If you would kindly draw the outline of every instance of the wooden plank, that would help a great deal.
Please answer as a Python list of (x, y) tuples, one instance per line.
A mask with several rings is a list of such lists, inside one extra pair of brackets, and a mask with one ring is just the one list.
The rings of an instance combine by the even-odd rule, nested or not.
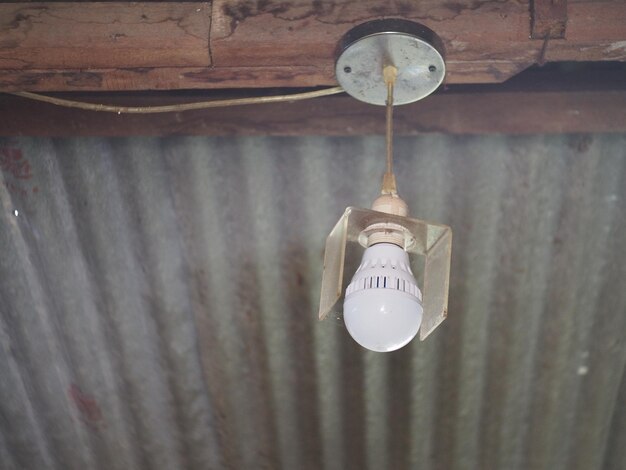
[(304, 67), (240, 67), (232, 68), (166, 67), (126, 69), (56, 70), (0, 70), (0, 91), (18, 91), (22, 90), (35, 91), (109, 91), (197, 89), (248, 88), (293, 87), (308, 87), (328, 85), (336, 85), (333, 68)]
[(213, 4), (212, 50), (215, 66), (235, 66), (241, 59), (249, 65), (281, 65), (288, 61), (293, 65), (302, 65), (334, 58), (339, 40), (351, 28), (361, 23), (381, 18), (396, 17), (417, 21), (431, 28), (444, 40), (447, 59), (468, 61), (491, 59), (493, 52), (506, 57), (511, 50), (509, 44), (528, 40), (528, 6), (520, 2), (487, 0), (477, 4), (471, 0), (460, 0), (453, 4), (439, 0), (428, 0), (417, 2), (382, 2), (378, 0), (350, 1), (327, 1), (313, 2), (306, 0), (287, 2), (250, 2), (239, 0), (215, 0)]
[(581, 43), (613, 43), (626, 40), (626, 2), (620, 1), (597, 2), (589, 1), (590, 2), (570, 3), (568, 7), (567, 40), (572, 40)]
[[(0, 70), (0, 91), (100, 91), (115, 90), (119, 91), (142, 90), (252, 88), (297, 87), (335, 86), (334, 63), (326, 66), (228, 67), (181, 68), (171, 67), (136, 68), (131, 69), (49, 70)], [(454, 84), (486, 83), (495, 80), (502, 82), (522, 71), (528, 65), (505, 62), (489, 61), (475, 62), (468, 64), (451, 61), (447, 63), (448, 70), (455, 76)]]
[(343, 34), (355, 25), (376, 18), (396, 16), (412, 19), (430, 26), (443, 38), (447, 53), (447, 84), (501, 83), (538, 61), (626, 61), (626, 2), (569, 2), (566, 40), (552, 39), (548, 42), (529, 39), (529, 4), (515, 0), (458, 1), (428, 0), (417, 2), (382, 2), (378, 0), (353, 1), (343, 0), (313, 2), (309, 0), (271, 1), (216, 0), (211, 3), (44, 3), (0, 4), (0, 90), (59, 91), (152, 90), (335, 86), (334, 67), (336, 47)]
[[(522, 2), (489, 0), (478, 3), (471, 0), (452, 2), (429, 0), (417, 2), (382, 2), (378, 0), (352, 1), (326, 1), (314, 2), (303, 0), (288, 2), (250, 2), (238, 0), (214, 0), (213, 5), (213, 21), (211, 38), (212, 54), (215, 66), (236, 66), (242, 62), (250, 66), (309, 65), (333, 63), (339, 41), (348, 30), (361, 23), (381, 18), (398, 17), (417, 21), (431, 28), (443, 39), (448, 63), (447, 84), (466, 83), (499, 82), (509, 78), (510, 74), (523, 69), (535, 61), (531, 48), (519, 46), (528, 42), (528, 6)], [(477, 68), (479, 73), (472, 73)]]
[(449, 85), (487, 83), (502, 83), (521, 72), (533, 64), (531, 60), (519, 62), (512, 62), (505, 60), (494, 60), (473, 61), (469, 62), (452, 60), (446, 60), (446, 73), (445, 84)]
[[(446, 79), (447, 84), (502, 82), (517, 72), (542, 59), (542, 44), (529, 38), (529, 5), (515, 0), (500, 1), (496, 0), (445, 2), (438, 0), (427, 0), (419, 2), (339, 1), (248, 2), (239, 0), (215, 0), (213, 4), (212, 51), (215, 66), (236, 66), (241, 60), (250, 65), (264, 65), (333, 63), (339, 39), (352, 27), (363, 22), (383, 17), (400, 17), (417, 21), (433, 29), (443, 39), (448, 67)], [(567, 41), (551, 41), (548, 48), (549, 60), (578, 61), (626, 60), (623, 44), (626, 39), (626, 2), (584, 2), (570, 6)]]
[[(348, 97), (329, 97), (294, 103), (269, 104), (155, 115), (121, 115), (106, 113), (88, 112), (39, 103), (5, 95), (0, 98), (0, 135), (66, 136), (200, 135), (359, 135), (384, 133), (384, 113), (382, 108), (364, 104)], [(479, 134), (505, 133), (510, 134), (589, 132), (626, 132), (626, 89), (601, 91), (532, 91), (446, 92), (435, 94), (421, 102), (399, 107), (395, 111), (395, 129), (397, 135), (415, 135), (425, 133)], [(176, 98), (153, 95), (133, 98), (132, 104), (140, 105), (161, 104), (186, 101), (199, 98)], [(128, 96), (105, 99), (109, 104), (129, 104)], [(102, 97), (85, 95), (82, 99), (97, 102), (105, 101)]]
[(554, 39), (564, 39), (567, 22), (567, 0), (531, 0), (531, 37), (534, 39), (543, 39), (547, 38)]
[(590, 2), (568, 3), (568, 14), (566, 40), (553, 39), (546, 46), (545, 61), (626, 61), (626, 2)]
[(198, 3), (185, 2), (181, 3), (8, 3), (0, 4), (0, 69), (71, 69), (143, 67), (166, 66), (175, 67), (210, 66), (209, 37), (211, 6), (210, 2)]

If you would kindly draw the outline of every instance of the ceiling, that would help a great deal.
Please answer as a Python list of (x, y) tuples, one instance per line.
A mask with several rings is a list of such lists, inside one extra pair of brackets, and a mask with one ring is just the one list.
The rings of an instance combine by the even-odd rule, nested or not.
[[(390, 469), (623, 470), (626, 459), (626, 208), (626, 2), (581, 0), (393, 1), (270, 1), (218, 0), (203, 2), (38, 2), (0, 3), (0, 175), (0, 469)], [(94, 103), (148, 106), (230, 97), (275, 95), (335, 85), (334, 62), (340, 37), (360, 22), (389, 17), (410, 19), (427, 25), (444, 40), (448, 73), (443, 87), (424, 101), (396, 109), (396, 162), (400, 191), (414, 216), (450, 225), (454, 233), (449, 318), (427, 339), (386, 355), (366, 351), (351, 340), (340, 319), (316, 320), (325, 238), (346, 206), (370, 207), (382, 172), (384, 117), (382, 111), (342, 95), (301, 102), (152, 115), (93, 113), (32, 102), (6, 93), (29, 90)]]
[(449, 317), (429, 338), (387, 355), (368, 352), (352, 341), (339, 320), (316, 321), (325, 236), (348, 204), (367, 208), (377, 192), (385, 142), (380, 137), (43, 139), (17, 138), (0, 140), (0, 253), (0, 461), (3, 469), (234, 469), (353, 468), (621, 470), (626, 459), (626, 337), (626, 236), (626, 137), (618, 133), (550, 136), (402, 137), (396, 141), (399, 187), (414, 216), (451, 225), (454, 234)]

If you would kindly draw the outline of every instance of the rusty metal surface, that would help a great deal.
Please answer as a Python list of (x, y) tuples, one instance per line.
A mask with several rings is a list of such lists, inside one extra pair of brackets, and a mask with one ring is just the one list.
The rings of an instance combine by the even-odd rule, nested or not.
[(433, 136), (396, 139), (398, 185), (414, 216), (451, 225), (454, 235), (449, 317), (423, 344), (418, 341), (393, 354), (368, 353), (353, 342), (337, 320), (316, 321), (325, 237), (347, 205), (368, 207), (374, 197), (384, 165), (384, 142), (380, 137), (332, 138), (3, 139), (0, 148), (0, 469), (195, 469), (218, 468), (247, 469), (539, 469), (622, 470), (626, 461), (626, 135), (449, 137)]

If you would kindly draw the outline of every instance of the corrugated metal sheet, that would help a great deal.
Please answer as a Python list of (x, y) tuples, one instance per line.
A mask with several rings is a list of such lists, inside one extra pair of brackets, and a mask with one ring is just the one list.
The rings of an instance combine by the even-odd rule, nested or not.
[(455, 237), (449, 320), (426, 341), (387, 355), (367, 352), (354, 343), (337, 320), (315, 321), (325, 237), (347, 205), (368, 207), (376, 193), (383, 164), (382, 138), (312, 138), (22, 139), (0, 141), (0, 256), (0, 460), (2, 469), (176, 469), (180, 468), (285, 469), (625, 469), (626, 463), (626, 136), (468, 137), (431, 136), (396, 140), (400, 189), (415, 216), (452, 225)]

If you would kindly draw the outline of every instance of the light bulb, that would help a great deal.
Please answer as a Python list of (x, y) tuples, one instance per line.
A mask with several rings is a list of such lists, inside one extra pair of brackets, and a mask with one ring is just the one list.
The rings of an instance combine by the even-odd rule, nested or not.
[(404, 346), (412, 340), (418, 332), (422, 318), (422, 296), (410, 268), (408, 254), (400, 247), (391, 243), (378, 243), (365, 249), (362, 261), (346, 291), (344, 303), (344, 320), (349, 333), (357, 343), (370, 350), (380, 352), (394, 351)]

